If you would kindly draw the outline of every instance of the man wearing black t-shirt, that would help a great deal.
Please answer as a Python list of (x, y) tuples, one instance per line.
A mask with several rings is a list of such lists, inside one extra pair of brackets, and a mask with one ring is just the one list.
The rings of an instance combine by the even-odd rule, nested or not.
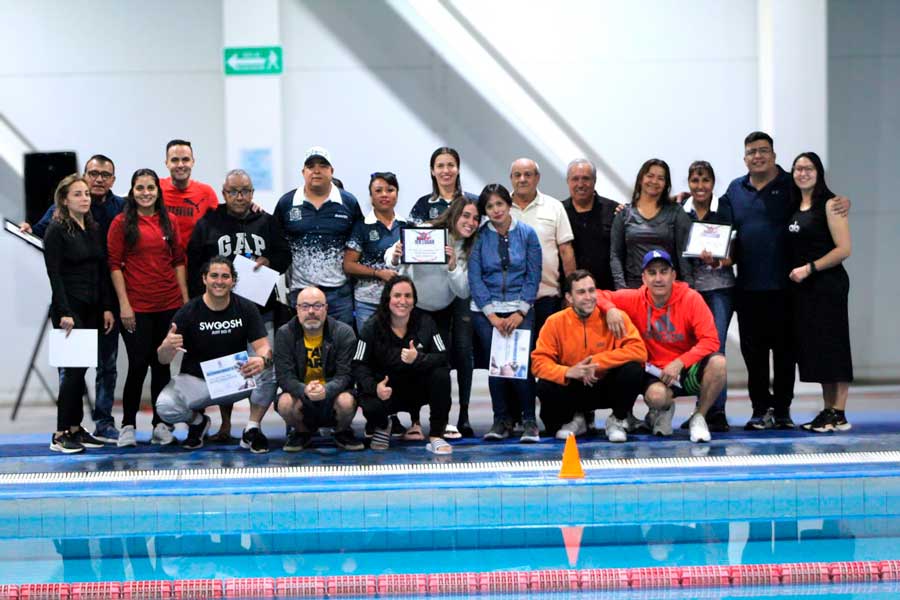
[[(232, 404), (249, 396), (251, 408), (250, 419), (243, 433), (240, 445), (256, 453), (268, 452), (268, 441), (258, 426), (276, 393), (272, 354), (263, 322), (255, 303), (231, 293), (236, 283), (236, 274), (231, 260), (223, 256), (215, 256), (203, 269), (202, 278), (206, 291), (183, 306), (175, 315), (169, 332), (156, 352), (162, 364), (170, 364), (179, 352), (184, 353), (180, 373), (161, 391), (156, 409), (167, 423), (188, 423), (188, 436), (183, 446), (191, 450), (203, 447), (203, 439), (211, 420), (201, 411), (206, 406)], [(238, 354), (247, 350), (248, 343), (254, 352), (243, 364), (239, 364), (240, 372), (247, 381), (240, 391), (212, 399), (200, 363)]]

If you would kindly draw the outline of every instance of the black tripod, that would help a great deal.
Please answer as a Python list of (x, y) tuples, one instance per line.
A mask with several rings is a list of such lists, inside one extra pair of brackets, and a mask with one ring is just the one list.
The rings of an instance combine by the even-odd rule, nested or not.
[[(16, 401), (14, 405), (10, 420), (15, 421), (19, 410), (32, 373), (37, 377), (53, 403), (56, 404), (56, 398), (52, 390), (47, 381), (37, 367), (35, 363), (48, 327), (50, 323), (49, 308), (46, 315), (43, 319), (41, 328), (38, 334), (23, 381), (19, 389)], [(93, 407), (89, 394), (86, 386), (85, 391), (85, 402), (90, 412)]]

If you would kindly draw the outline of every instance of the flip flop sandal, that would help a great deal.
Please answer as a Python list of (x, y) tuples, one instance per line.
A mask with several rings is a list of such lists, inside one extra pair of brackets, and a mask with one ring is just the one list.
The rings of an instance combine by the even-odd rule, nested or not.
[(240, 440), (230, 435), (230, 431), (224, 431), (220, 430), (220, 431), (213, 435), (208, 435), (206, 439), (209, 443), (213, 444), (217, 444), (228, 445), (237, 444)]
[(423, 441), (425, 438), (423, 433), (419, 424), (414, 424), (409, 428), (408, 428), (401, 438), (406, 441)]
[(370, 449), (374, 451), (384, 451), (389, 450), (391, 438), (389, 429), (382, 430), (376, 429), (375, 430), (370, 441)]
[(443, 439), (437, 438), (426, 444), (425, 449), (432, 454), (441, 455), (447, 455), (452, 454), (453, 451), (452, 446)]
[(461, 439), (462, 435), (455, 425), (448, 424), (445, 429), (444, 436), (445, 439)]

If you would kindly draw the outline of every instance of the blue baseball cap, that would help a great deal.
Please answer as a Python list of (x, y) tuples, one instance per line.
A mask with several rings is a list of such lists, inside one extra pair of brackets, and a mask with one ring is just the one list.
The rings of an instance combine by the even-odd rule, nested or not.
[(650, 263), (656, 260), (661, 260), (667, 263), (669, 266), (674, 268), (674, 265), (670, 256), (669, 253), (664, 250), (658, 249), (654, 249), (645, 254), (642, 261), (642, 271), (645, 270)]

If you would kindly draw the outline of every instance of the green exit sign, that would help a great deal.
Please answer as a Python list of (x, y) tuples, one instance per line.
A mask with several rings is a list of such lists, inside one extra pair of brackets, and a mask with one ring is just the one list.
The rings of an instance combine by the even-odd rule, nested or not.
[(224, 49), (224, 63), (225, 75), (272, 75), (281, 74), (283, 69), (282, 49), (279, 45), (269, 47), (233, 47)]

